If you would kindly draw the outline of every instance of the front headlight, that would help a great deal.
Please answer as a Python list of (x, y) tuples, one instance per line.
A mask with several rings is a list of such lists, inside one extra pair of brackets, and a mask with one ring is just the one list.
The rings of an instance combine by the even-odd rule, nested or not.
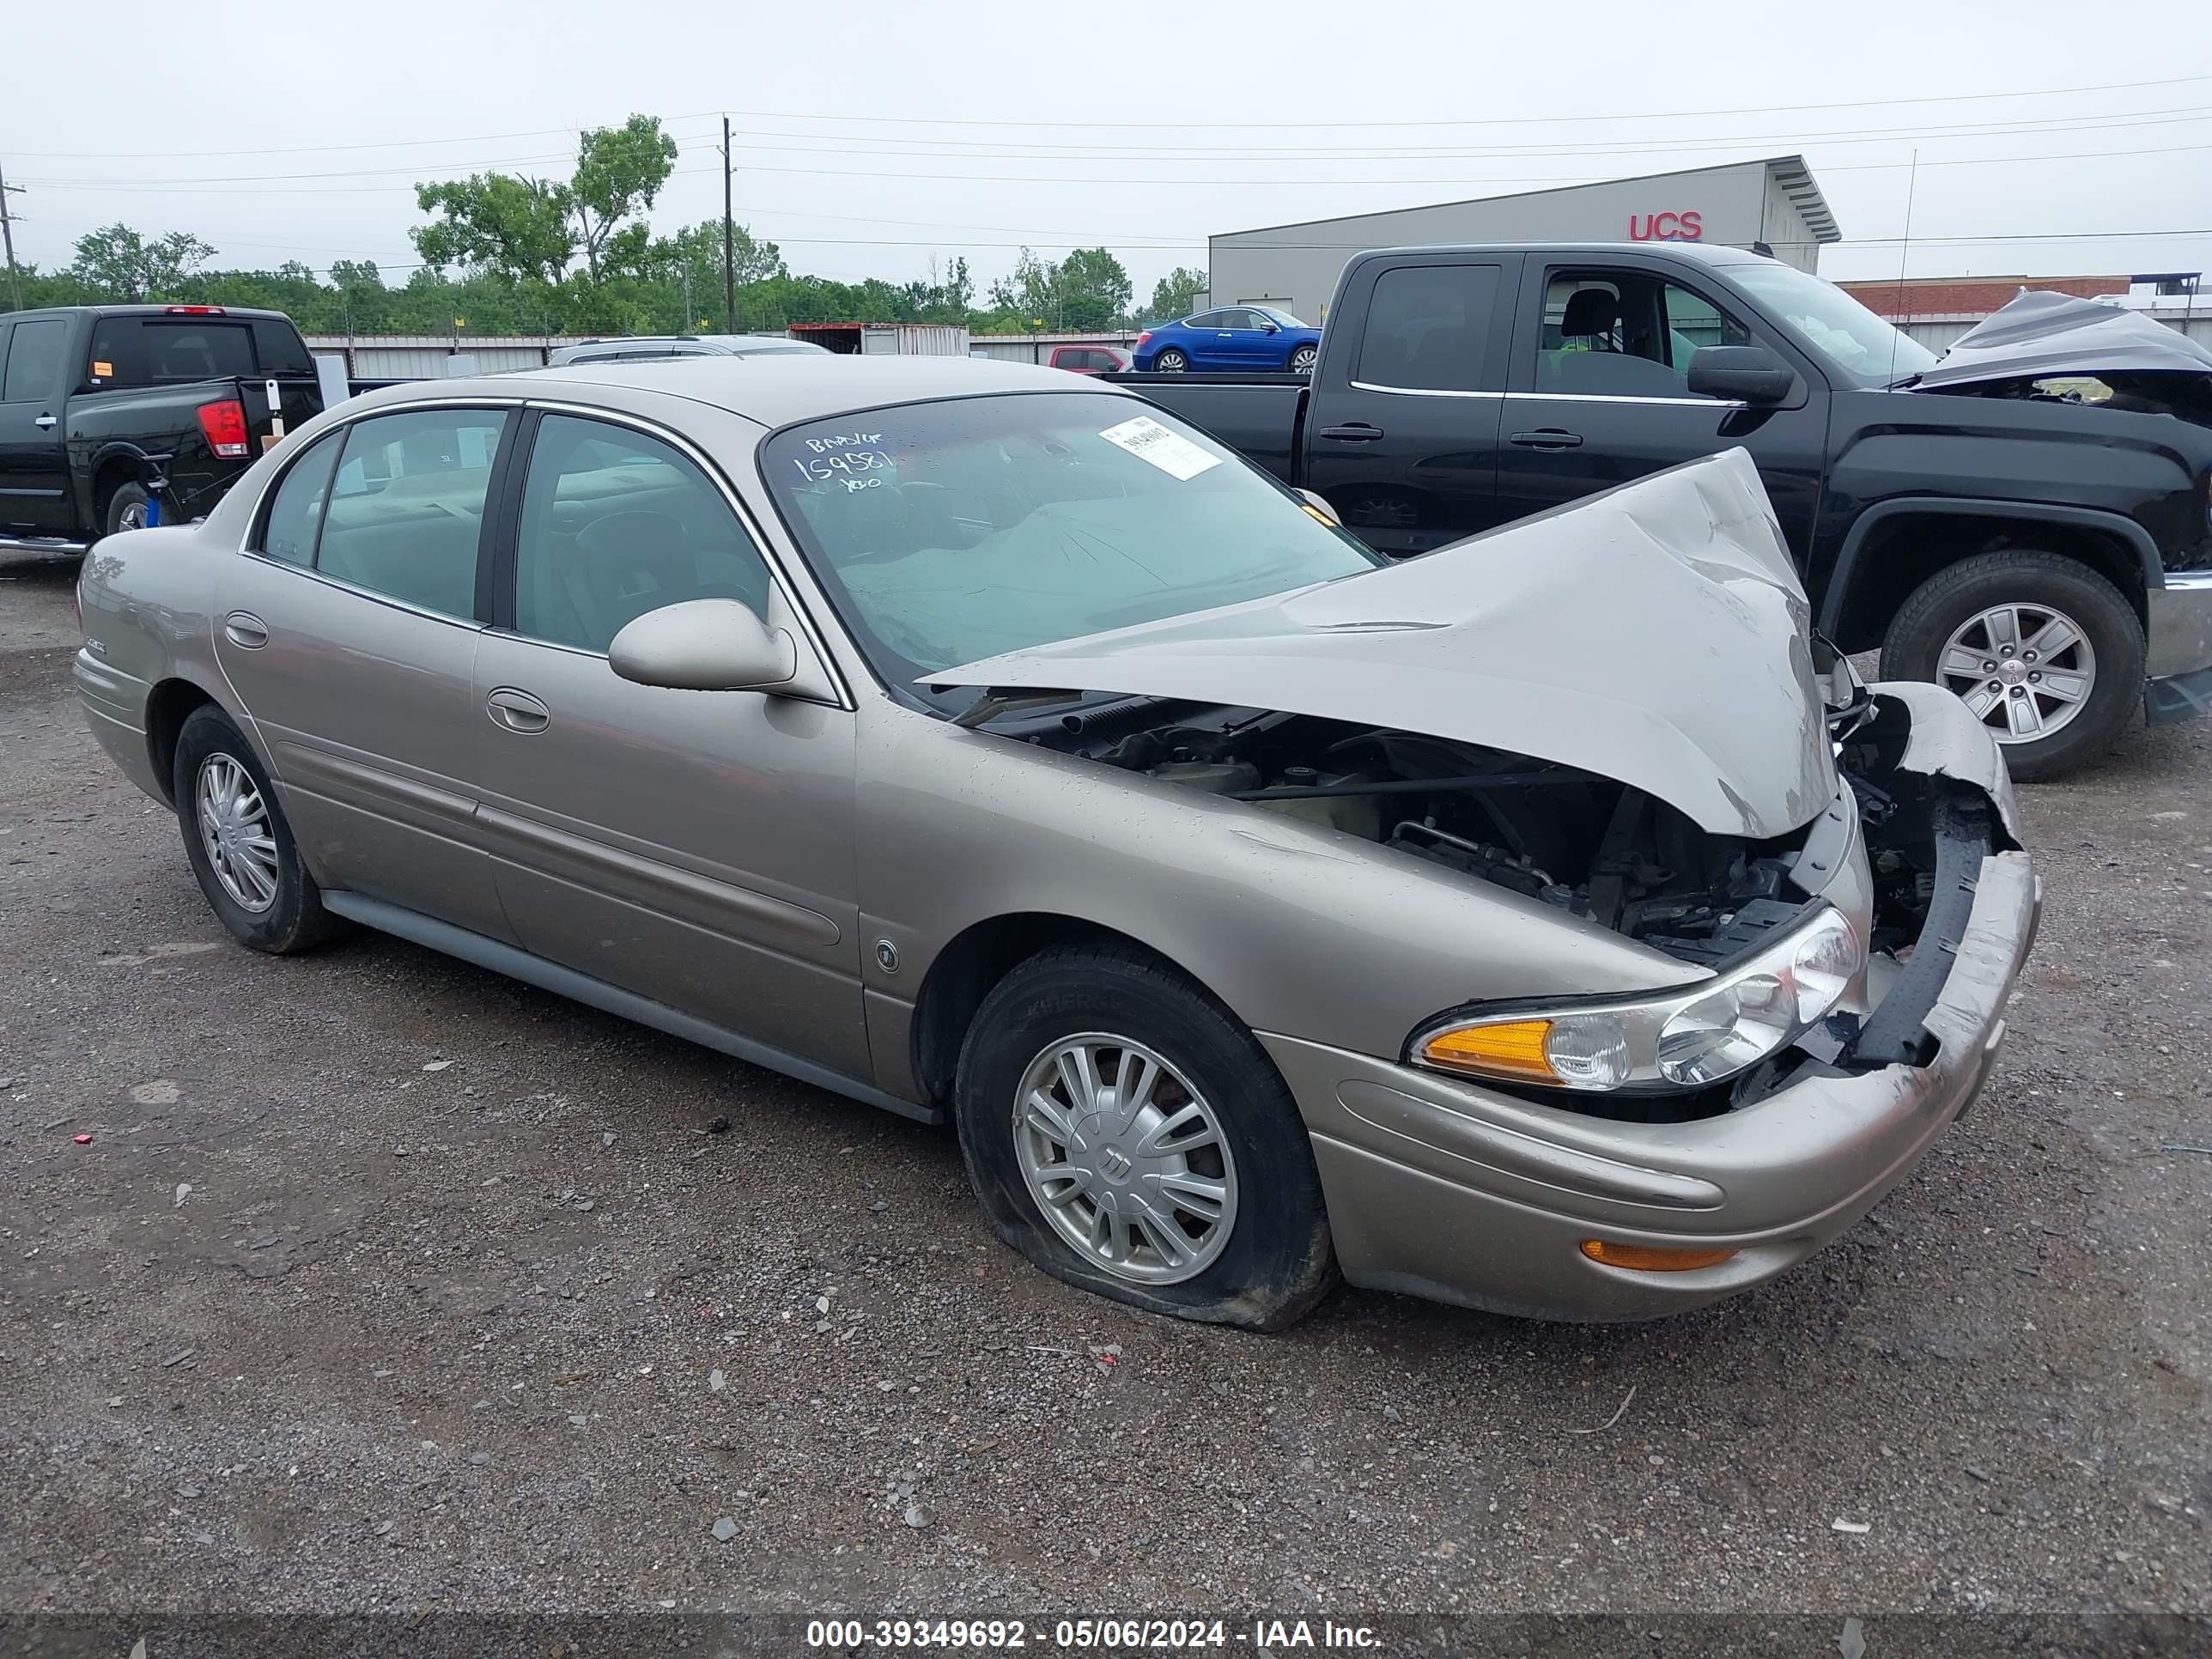
[(1492, 1079), (1531, 1083), (1584, 1091), (1698, 1088), (1726, 1079), (1778, 1050), (1818, 1023), (1843, 999), (1864, 963), (1864, 946), (1841, 911), (1823, 904), (1809, 921), (1763, 946), (1722, 975), (1645, 998), (1552, 1010), (1521, 1010), (1486, 1017), (1454, 1016), (1419, 1030), (1409, 1046), (1411, 1059), (1431, 1068)]

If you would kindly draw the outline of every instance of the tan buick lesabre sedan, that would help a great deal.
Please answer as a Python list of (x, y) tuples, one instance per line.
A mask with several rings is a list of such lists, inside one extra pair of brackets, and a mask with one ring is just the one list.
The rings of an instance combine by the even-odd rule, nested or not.
[(129, 776), (178, 812), (185, 853), (214, 911), (250, 947), (302, 951), (345, 920), (398, 935), (899, 1113), (955, 1122), (982, 1207), (1005, 1241), (1062, 1279), (1164, 1314), (1273, 1328), (1309, 1310), (1337, 1279), (1540, 1318), (1620, 1320), (1696, 1307), (1783, 1273), (1867, 1212), (1974, 1097), (1991, 1065), (2039, 908), (1997, 751), (1964, 705), (1931, 686), (1862, 684), (1808, 630), (1805, 599), (1749, 459), (1727, 452), (1401, 565), (1370, 554), (1331, 514), (1139, 397), (1056, 372), (969, 361), (702, 359), (393, 387), (331, 410), (263, 459), (204, 523), (112, 538), (86, 564), (76, 678), (90, 726)]

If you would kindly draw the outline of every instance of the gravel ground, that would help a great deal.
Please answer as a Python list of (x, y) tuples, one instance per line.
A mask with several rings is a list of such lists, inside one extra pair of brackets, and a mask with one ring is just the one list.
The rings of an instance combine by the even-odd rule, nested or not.
[(2211, 1161), (2212, 725), (2136, 732), (2098, 770), (2022, 796), (2049, 899), (2042, 942), (1985, 1098), (1863, 1226), (1782, 1283), (1657, 1326), (1596, 1328), (1517, 1323), (1372, 1293), (1340, 1293), (1297, 1330), (1273, 1339), (1172, 1324), (1059, 1287), (995, 1243), (967, 1194), (952, 1139), (401, 944), (361, 935), (308, 959), (269, 960), (229, 945), (193, 886), (172, 817), (121, 781), (87, 735), (69, 691), (70, 567), (0, 562), (0, 1606), (10, 1610), (783, 1609), (1000, 1613), (1048, 1609), (1984, 1611), (2212, 1608)]

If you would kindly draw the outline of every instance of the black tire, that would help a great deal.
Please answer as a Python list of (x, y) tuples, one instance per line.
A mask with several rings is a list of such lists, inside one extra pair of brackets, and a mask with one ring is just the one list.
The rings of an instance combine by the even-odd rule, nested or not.
[(1979, 612), (2005, 604), (2052, 607), (2078, 624), (2095, 655), (2095, 677), (2087, 697), (2059, 730), (2045, 738), (2000, 739), (2010, 774), (2018, 781), (2039, 781), (2061, 776), (2112, 749), (2142, 698), (2146, 644), (2142, 625), (2127, 599), (2108, 579), (2076, 560), (2044, 550), (2016, 550), (1978, 556), (1940, 571), (1912, 593), (1891, 623), (1881, 649), (1882, 678), (1943, 682), (1938, 662), (1948, 640)]
[(1318, 346), (1306, 345), (1295, 349), (1290, 355), (1287, 363), (1288, 371), (1293, 374), (1310, 374), (1317, 362)]
[[(1310, 1140), (1289, 1091), (1265, 1052), (1233, 1016), (1179, 975), (1134, 947), (1099, 945), (1054, 948), (1017, 967), (987, 997), (969, 1030), (957, 1062), (955, 1115), (969, 1176), (996, 1232), (1037, 1267), (1070, 1284), (1134, 1306), (1187, 1319), (1271, 1331), (1292, 1324), (1334, 1288), (1337, 1276), (1325, 1207)], [(1177, 1283), (1140, 1284), (1115, 1276), (1082, 1255), (1048, 1224), (1022, 1171), (1015, 1149), (1017, 1097), (1029, 1066), (1060, 1039), (1090, 1031), (1109, 1033), (1148, 1047), (1188, 1079), (1217, 1117), (1236, 1173), (1238, 1202), (1225, 1245), (1205, 1269)]]
[[(188, 715), (178, 734), (171, 786), (187, 856), (204, 897), (234, 937), (244, 945), (270, 954), (289, 954), (311, 949), (331, 936), (335, 924), (322, 905), (319, 887), (305, 868), (264, 765), (232, 720), (216, 706), (205, 703)], [(264, 805), (270, 837), (275, 842), (275, 893), (264, 908), (252, 909), (227, 891), (204, 844), (197, 811), (196, 787), (204, 766), (218, 757), (228, 757), (247, 774)]]
[[(118, 486), (109, 495), (101, 517), (103, 535), (121, 534), (125, 529), (143, 527), (143, 514), (149, 499), (148, 492), (137, 483), (126, 483)], [(126, 516), (136, 514), (135, 521), (126, 524)]]
[(1162, 349), (1155, 357), (1152, 371), (1158, 373), (1180, 373), (1188, 371), (1189, 361), (1186, 354), (1178, 349), (1170, 347)]

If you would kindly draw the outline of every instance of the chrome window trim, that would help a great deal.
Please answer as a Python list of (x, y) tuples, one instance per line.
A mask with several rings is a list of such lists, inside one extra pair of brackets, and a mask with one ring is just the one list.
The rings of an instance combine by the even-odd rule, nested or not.
[(1349, 383), (1353, 389), (1393, 395), (1460, 398), (1677, 406), (1727, 410), (1748, 407), (1743, 401), (1691, 396), (1667, 397), (1616, 394), (1567, 393), (1532, 391), (1483, 391), (1438, 388), (1403, 387), (1354, 380)]
[[(540, 397), (525, 398), (527, 408), (626, 426), (671, 445), (692, 461), (722, 496), (743, 531), (751, 538), (769, 575), (828, 675), (837, 693), (836, 707), (848, 712), (857, 710), (857, 702), (842, 667), (799, 593), (772, 539), (769, 538), (717, 464), (701, 447), (683, 434), (647, 417), (597, 405)], [(605, 659), (606, 654), (545, 641), (513, 630), (500, 629), (505, 636)], [(521, 457), (526, 489), (530, 456)], [(722, 413), (749, 421), (738, 411), (723, 410)]]
[(356, 594), (400, 611), (474, 632), (486, 632), (489, 626), (472, 617), (463, 617), (423, 606), (394, 595), (332, 576), (316, 568), (276, 558), (258, 549), (241, 549), (241, 556), (275, 569), (289, 572), (348, 593)]

